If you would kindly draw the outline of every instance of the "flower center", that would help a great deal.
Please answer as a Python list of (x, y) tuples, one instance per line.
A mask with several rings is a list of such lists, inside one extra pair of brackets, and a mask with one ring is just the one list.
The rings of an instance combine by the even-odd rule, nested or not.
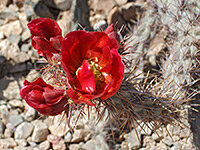
[(104, 82), (105, 79), (102, 73), (103, 72), (98, 71), (103, 68), (99, 66), (98, 63), (98, 58), (96, 57), (94, 58), (92, 58), (88, 60), (90, 66), (95, 78), (96, 83), (100, 82)]

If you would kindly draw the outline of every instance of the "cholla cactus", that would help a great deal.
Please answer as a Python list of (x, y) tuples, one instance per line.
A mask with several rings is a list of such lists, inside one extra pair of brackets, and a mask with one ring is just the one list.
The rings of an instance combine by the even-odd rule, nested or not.
[[(25, 86), (21, 90), (21, 95), (27, 102), (31, 106), (41, 113), (47, 115), (58, 115), (64, 111), (69, 121), (72, 114), (78, 111), (82, 114), (85, 110), (85, 106), (95, 107), (99, 114), (98, 119), (99, 121), (107, 109), (108, 116), (115, 120), (122, 130), (129, 125), (130, 128), (140, 126), (142, 121), (154, 132), (162, 126), (166, 127), (168, 124), (185, 126), (181, 119), (187, 118), (180, 114), (185, 110), (186, 106), (192, 106), (189, 102), (197, 92), (196, 87), (191, 88), (193, 84), (198, 80), (193, 77), (199, 72), (193, 68), (199, 68), (198, 45), (198, 32), (196, 32), (198, 25), (198, 21), (197, 23), (199, 8), (194, 0), (189, 2), (172, 0), (153, 0), (148, 2), (148, 8), (145, 15), (137, 25), (127, 39), (121, 41), (121, 42), (112, 25), (105, 32), (96, 32), (88, 33), (84, 31), (76, 31), (67, 35), (64, 40), (61, 35), (61, 31), (56, 22), (49, 19), (41, 22), (42, 19), (32, 21), (29, 25), (32, 35), (32, 45), (37, 49), (39, 54), (45, 58), (49, 64), (44, 70), (43, 75), (48, 85), (40, 78), (32, 83), (26, 81)], [(151, 45), (159, 33), (160, 42)], [(52, 34), (43, 32), (50, 26), (52, 27)], [(148, 59), (152, 60), (147, 65)], [(125, 73), (123, 76), (124, 70), (125, 65)]]
[(106, 101), (106, 102), (111, 113), (117, 120), (121, 120), (121, 125), (130, 124), (136, 126), (140, 126), (139, 119), (146, 123), (152, 123), (150, 128), (153, 132), (160, 127), (169, 124), (181, 126), (185, 126), (182, 120), (187, 119), (187, 115), (180, 115), (188, 110), (185, 109), (194, 105), (189, 102), (194, 100), (194, 96), (198, 94), (198, 89), (193, 85), (197, 85), (199, 72), (199, 59), (198, 34), (198, 29), (199, 7), (196, 1), (157, 0), (152, 0), (147, 2), (149, 6), (145, 13), (144, 17), (134, 29), (130, 37), (125, 43), (127, 46), (124, 58), (126, 69), (128, 75), (122, 84), (121, 89), (111, 100)]

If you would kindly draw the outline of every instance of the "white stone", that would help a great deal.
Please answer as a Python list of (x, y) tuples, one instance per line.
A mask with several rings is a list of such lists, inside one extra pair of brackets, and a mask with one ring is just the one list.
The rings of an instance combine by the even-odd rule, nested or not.
[(8, 138), (6, 139), (0, 139), (0, 148), (1, 150), (5, 150), (13, 148), (16, 146), (16, 143), (13, 138)]
[(41, 142), (47, 139), (47, 136), (49, 133), (47, 125), (40, 120), (36, 120), (35, 122), (34, 120), (34, 124), (33, 122), (35, 128), (34, 128), (32, 136), (32, 141), (35, 142)]
[(25, 139), (31, 135), (33, 129), (33, 125), (32, 124), (27, 122), (23, 122), (23, 123), (19, 125), (16, 129), (14, 137), (16, 138), (14, 139)]
[(9, 37), (9, 35), (14, 34), (14, 35), (18, 35), (21, 34), (22, 30), (20, 23), (20, 21), (18, 20), (16, 21), (14, 21), (4, 25), (0, 27), (0, 32), (3, 32), (6, 37)]
[(138, 149), (141, 145), (140, 140), (141, 142), (141, 136), (138, 132), (138, 137), (136, 132), (134, 128), (131, 132), (126, 135), (125, 134), (125, 138), (127, 142), (129, 149)]
[(127, 0), (115, 0), (115, 1), (118, 5), (122, 5), (127, 3), (129, 1)]

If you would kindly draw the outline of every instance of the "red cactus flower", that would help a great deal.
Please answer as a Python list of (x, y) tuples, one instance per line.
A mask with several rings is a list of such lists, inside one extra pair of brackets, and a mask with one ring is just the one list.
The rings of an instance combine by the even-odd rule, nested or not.
[(39, 18), (32, 20), (29, 24), (28, 22), (28, 27), (30, 30), (32, 36), (31, 37), (33, 47), (38, 50), (38, 54), (46, 58), (46, 60), (48, 56), (50, 58), (52, 57), (54, 53), (60, 53), (61, 45), (62, 39), (63, 41), (62, 32), (58, 24), (54, 20), (47, 18)]
[(119, 47), (118, 43), (115, 38), (110, 38), (106, 33), (102, 32), (90, 32), (90, 33), (83, 31), (75, 31), (68, 34), (64, 39), (62, 43), (62, 48), (61, 52), (62, 56), (62, 66), (67, 75), (68, 87), (67, 93), (70, 98), (76, 103), (86, 103), (90, 105), (95, 105), (89, 100), (100, 97), (103, 101), (114, 95), (118, 90), (121, 84), (123, 78), (124, 72), (124, 66), (119, 55), (117, 51)]
[(64, 94), (64, 90), (60, 89), (57, 89), (48, 84), (44, 82), (42, 78), (38, 78), (38, 79), (31, 83), (26, 80), (24, 82), (24, 86), (21, 88), (20, 93), (21, 97), (32, 107), (42, 114), (54, 116), (59, 114), (66, 109), (68, 100)]

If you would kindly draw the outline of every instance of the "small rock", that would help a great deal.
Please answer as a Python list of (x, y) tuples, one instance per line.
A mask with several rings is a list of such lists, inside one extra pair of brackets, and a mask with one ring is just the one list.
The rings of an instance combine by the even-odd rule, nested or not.
[(18, 20), (16, 21), (14, 21), (4, 25), (0, 27), (0, 32), (3, 32), (6, 37), (9, 37), (11, 34), (16, 35), (20, 35), (22, 31), (21, 24), (20, 26), (20, 21)]
[(127, 0), (115, 0), (116, 3), (121, 6), (122, 5), (127, 3), (129, 1)]
[(20, 38), (20, 35), (16, 35), (10, 34), (8, 38), (9, 42), (14, 44), (18, 44), (20, 40), (21, 36)]
[(0, 149), (4, 150), (8, 149), (13, 148), (16, 146), (16, 143), (13, 138), (8, 138), (6, 139), (0, 139)]
[(65, 150), (66, 149), (66, 145), (65, 144), (64, 139), (63, 139), (60, 137), (56, 135), (51, 135), (53, 134), (49, 135), (48, 134), (47, 139), (51, 144), (52, 142), (53, 149)]
[(9, 112), (8, 109), (6, 105), (0, 105), (0, 112), (2, 119), (1, 117), (3, 123), (4, 121), (5, 125), (8, 121), (8, 118), (9, 114), (8, 116)]
[(96, 150), (95, 140), (90, 140), (86, 142), (81, 148), (85, 150)]
[(48, 150), (50, 147), (50, 142), (49, 141), (45, 141), (39, 144), (39, 149), (44, 150)]
[(5, 90), (3, 90), (3, 96), (10, 100), (17, 99), (21, 99), (21, 97), (19, 93), (20, 93), (19, 85), (18, 85), (17, 81), (14, 81), (10, 82)]
[(6, 138), (10, 138), (13, 134), (14, 132), (14, 128), (13, 124), (9, 123), (6, 124), (6, 128), (4, 134), (4, 135)]
[(19, 115), (10, 115), (9, 118), (9, 123), (10, 123), (15, 127), (21, 123), (23, 122), (23, 118)]
[[(21, 108), (21, 110), (24, 106), (21, 100), (10, 100), (8, 103), (14, 108)], [(17, 72), (21, 72), (17, 69), (16, 67)], [(12, 72), (11, 70), (10, 72)], [(14, 68), (15, 68), (15, 67), (14, 66)]]
[(67, 133), (64, 137), (65, 142), (69, 143), (70, 141), (71, 143), (72, 135), (70, 132), (67, 132)]
[(28, 144), (32, 147), (36, 147), (37, 143), (36, 145), (36, 142), (33, 142), (31, 137), (28, 137), (27, 140)]
[(54, 142), (52, 145), (53, 149), (56, 150), (66, 150), (66, 146), (64, 140), (65, 139), (61, 139), (59, 142), (59, 143), (54, 144)]
[[(32, 17), (32, 15), (33, 17), (35, 13), (34, 12), (34, 7), (35, 7), (36, 3), (34, 3), (31, 1), (27, 2), (29, 1), (26, 1), (23, 7), (23, 10), (27, 17), (28, 18)], [(34, 5), (35, 6), (30, 6), (32, 5), (30, 4)]]
[(69, 150), (80, 150), (80, 145), (78, 144), (70, 144), (69, 146)]
[(14, 137), (16, 138), (14, 139), (25, 139), (31, 135), (33, 129), (33, 125), (27, 122), (23, 122), (23, 123), (19, 125), (16, 129)]
[(54, 3), (56, 7), (57, 8), (61, 10), (65, 10), (63, 11), (70, 9), (72, 2), (72, 0), (54, 0)]
[(26, 147), (22, 146), (17, 146), (12, 150), (34, 150), (34, 148), (30, 146)]
[(73, 143), (75, 143), (83, 141), (86, 136), (90, 133), (89, 131), (84, 129), (79, 129), (81, 130), (75, 130), (73, 136), (73, 137), (71, 141)]
[(51, 131), (51, 134), (57, 135), (61, 137), (65, 135), (69, 130), (68, 125), (67, 127), (66, 123), (62, 122), (64, 123), (59, 124), (59, 126), (55, 123), (49, 127), (50, 133)]
[(35, 127), (33, 131), (32, 137), (32, 141), (35, 142), (41, 142), (45, 140), (46, 140), (47, 136), (49, 133), (48, 128), (46, 124), (39, 120), (35, 120), (37, 121), (33, 121), (35, 122), (33, 123)]
[[(5, 20), (7, 24), (9, 22), (16, 21), (18, 18), (18, 12), (17, 14), (18, 9), (15, 7), (10, 7), (11, 5), (9, 7), (5, 7), (1, 12), (0, 15), (0, 19)], [(12, 6), (14, 6), (13, 4)]]
[(17, 139), (15, 140), (18, 145), (21, 146), (25, 147), (27, 145), (27, 141), (24, 139)]
[(92, 9), (93, 7), (94, 11), (94, 12), (98, 13), (102, 13), (103, 14), (108, 15), (108, 14), (115, 5), (115, 4), (114, 0), (105, 0), (107, 1), (103, 0), (93, 0), (93, 2), (91, 6)]
[(138, 137), (134, 128), (131, 132), (126, 135), (125, 134), (125, 138), (127, 141), (129, 149), (136, 149), (140, 147), (141, 145), (140, 140), (141, 142), (141, 135), (138, 135)]
[(32, 121), (35, 117), (36, 113), (35, 109), (29, 106), (27, 106), (28, 108), (29, 109), (25, 112), (24, 119), (28, 121)]
[(3, 124), (1, 117), (0, 119), (0, 134), (3, 134), (5, 129), (5, 127), (4, 122)]
[(27, 29), (25, 30), (24, 30), (21, 36), (23, 42), (24, 41), (25, 41), (31, 37), (30, 31)]
[(27, 53), (23, 52), (19, 52), (17, 55), (16, 59), (12, 59), (16, 62), (19, 63), (23, 63), (28, 60), (30, 59), (30, 57)]
[(23, 44), (21, 47), (21, 51), (26, 53), (27, 52), (30, 50), (31, 46), (29, 43), (27, 44)]

